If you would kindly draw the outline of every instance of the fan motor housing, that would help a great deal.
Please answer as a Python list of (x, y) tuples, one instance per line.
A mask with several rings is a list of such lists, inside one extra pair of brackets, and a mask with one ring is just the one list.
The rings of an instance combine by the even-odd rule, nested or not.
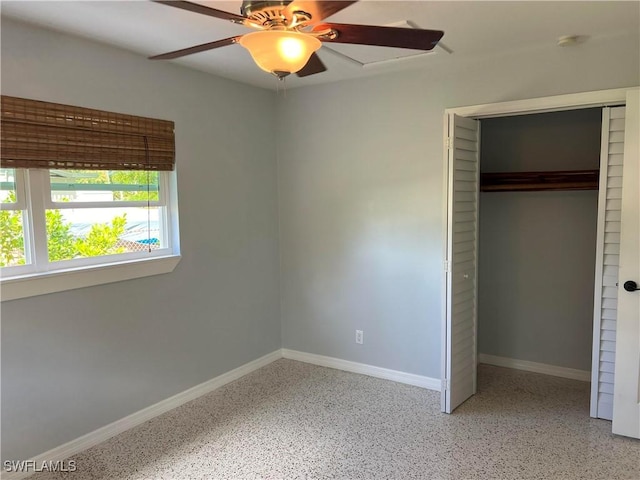
[(282, 19), (282, 10), (293, 1), (291, 0), (243, 0), (240, 12), (244, 16), (261, 23)]

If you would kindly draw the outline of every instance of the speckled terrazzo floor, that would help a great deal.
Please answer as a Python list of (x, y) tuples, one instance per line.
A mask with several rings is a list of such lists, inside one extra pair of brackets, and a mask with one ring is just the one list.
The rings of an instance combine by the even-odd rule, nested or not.
[(76, 479), (169, 480), (198, 479), (640, 479), (640, 441), (612, 436), (610, 422), (588, 418), (589, 387), (587, 383), (489, 366), (480, 366), (478, 394), (460, 407), (452, 416), (439, 413), (440, 393), (383, 380), (283, 359), (275, 362), (224, 387), (124, 433), (73, 458), (78, 469), (74, 474), (34, 475), (31, 480)]

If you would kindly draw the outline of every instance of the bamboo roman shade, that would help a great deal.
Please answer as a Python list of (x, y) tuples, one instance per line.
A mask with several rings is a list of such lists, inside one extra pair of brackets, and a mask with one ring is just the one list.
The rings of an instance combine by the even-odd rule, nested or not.
[(2, 95), (0, 159), (4, 168), (88, 169), (97, 170), (173, 170), (175, 163), (174, 122), (154, 119)]

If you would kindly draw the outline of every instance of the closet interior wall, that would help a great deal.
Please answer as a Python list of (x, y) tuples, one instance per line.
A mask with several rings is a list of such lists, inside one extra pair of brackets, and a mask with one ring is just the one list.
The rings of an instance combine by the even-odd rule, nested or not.
[[(527, 191), (521, 192), (480, 192), (478, 311), (478, 353), (587, 371), (591, 370), (593, 305), (595, 266), (598, 190)], [(600, 160), (601, 108), (487, 119), (481, 120), (481, 173), (598, 170)]]

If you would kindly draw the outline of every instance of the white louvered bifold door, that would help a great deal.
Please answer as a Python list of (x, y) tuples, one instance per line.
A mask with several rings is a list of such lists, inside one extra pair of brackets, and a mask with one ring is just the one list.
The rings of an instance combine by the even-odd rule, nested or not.
[(624, 177), (622, 185), (622, 198), (619, 263), (618, 313), (616, 339), (615, 376), (612, 432), (616, 434), (640, 438), (640, 290), (629, 291), (625, 287), (625, 282), (636, 282), (634, 286), (628, 285), (629, 290), (640, 285), (640, 124), (640, 90), (627, 91), (624, 160)]
[(603, 112), (599, 199), (598, 230), (594, 303), (594, 332), (591, 395), (591, 416), (609, 420), (613, 418), (614, 373), (615, 361), (619, 255), (620, 240), (622, 181), (625, 123), (625, 107), (605, 108)]
[(445, 378), (443, 384), (443, 411), (450, 413), (476, 392), (476, 368), (477, 364), (476, 345), (477, 317), (477, 255), (479, 163), (479, 122), (451, 114), (449, 118), (448, 139), (448, 189), (446, 283), (446, 330)]

